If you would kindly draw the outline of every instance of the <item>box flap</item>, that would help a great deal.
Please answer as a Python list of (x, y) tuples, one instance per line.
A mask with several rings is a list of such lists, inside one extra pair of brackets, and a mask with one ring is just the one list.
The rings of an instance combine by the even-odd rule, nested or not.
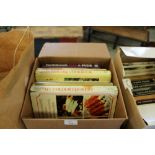
[(124, 46), (120, 47), (120, 48), (125, 55), (129, 57), (142, 58), (155, 58), (155, 48), (151, 47), (122, 47)]
[(39, 55), (39, 57), (62, 57), (79, 58), (99, 58), (103, 57), (109, 59), (110, 59), (110, 55), (107, 48), (106, 44), (102, 43), (45, 43)]

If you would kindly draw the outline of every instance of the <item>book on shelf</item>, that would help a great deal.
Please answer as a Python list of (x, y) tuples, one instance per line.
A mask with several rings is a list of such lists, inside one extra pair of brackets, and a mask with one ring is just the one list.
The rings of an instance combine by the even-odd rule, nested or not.
[(111, 80), (111, 74), (110, 70), (102, 69), (96, 69), (74, 68), (37, 68), (35, 73), (36, 81), (95, 81), (106, 82), (110, 82)]
[(32, 104), (33, 109), (35, 117), (40, 118), (112, 118), (114, 114), (115, 110), (116, 100), (117, 100), (118, 90), (116, 86), (40, 86), (33, 84), (31, 88), (30, 93)]

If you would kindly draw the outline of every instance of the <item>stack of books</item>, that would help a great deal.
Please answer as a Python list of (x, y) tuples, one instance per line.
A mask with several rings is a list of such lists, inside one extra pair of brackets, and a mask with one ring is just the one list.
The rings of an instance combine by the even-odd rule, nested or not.
[(103, 68), (104, 67), (97, 64), (46, 64), (38, 68), (37, 68), (35, 72), (35, 76), (36, 82), (31, 86), (30, 93), (34, 114), (36, 118), (112, 118), (114, 115), (117, 98), (118, 92), (117, 86), (116, 88), (111, 81), (111, 71)]
[(149, 125), (155, 125), (155, 111), (153, 110), (155, 107), (155, 62), (150, 61), (146, 62), (137, 62), (127, 63), (123, 63), (124, 71), (124, 75), (125, 81), (124, 79), (125, 84), (130, 90), (134, 97), (139, 111), (141, 115), (145, 122)]

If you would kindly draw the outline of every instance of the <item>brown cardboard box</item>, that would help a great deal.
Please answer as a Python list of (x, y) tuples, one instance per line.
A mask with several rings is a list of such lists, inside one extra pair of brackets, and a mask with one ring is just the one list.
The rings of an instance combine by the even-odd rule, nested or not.
[[(38, 58), (36, 59), (33, 70), (30, 80), (25, 100), (21, 116), (26, 127), (27, 128), (76, 128), (74, 129), (81, 128), (120, 128), (124, 121), (127, 120), (127, 116), (123, 99), (116, 74), (113, 63), (111, 59), (107, 48), (105, 44), (89, 43), (46, 43), (42, 49), (40, 54)], [(35, 71), (39, 64), (43, 64), (46, 63), (73, 63), (71, 64), (78, 63), (93, 63), (104, 64), (106, 68), (110, 69), (112, 72), (112, 80), (114, 84), (118, 86), (119, 92), (118, 99), (116, 105), (116, 110), (114, 116), (114, 118), (110, 119), (78, 119), (73, 120), (59, 119), (38, 119), (33, 117), (33, 113), (30, 98), (29, 90), (33, 82), (35, 81), (34, 76)]]
[(21, 31), (13, 30), (13, 31), (1, 33), (0, 36), (0, 72), (1, 76), (0, 83), (0, 128), (23, 128), (24, 126), (21, 120), (20, 115), (25, 95), (27, 87), (27, 85), (31, 70), (33, 62), (34, 62), (34, 42), (33, 35), (28, 31)]
[(121, 47), (117, 49), (117, 52), (114, 59), (114, 62), (117, 74), (120, 84), (124, 100), (127, 111), (129, 121), (128, 122), (128, 128), (146, 128), (146, 125), (143, 120), (139, 112), (134, 98), (128, 89), (124, 87), (124, 85), (122, 81), (123, 77), (123, 62), (132, 62), (145, 61), (149, 60), (151, 61), (155, 61), (155, 48), (136, 47), (135, 47)]

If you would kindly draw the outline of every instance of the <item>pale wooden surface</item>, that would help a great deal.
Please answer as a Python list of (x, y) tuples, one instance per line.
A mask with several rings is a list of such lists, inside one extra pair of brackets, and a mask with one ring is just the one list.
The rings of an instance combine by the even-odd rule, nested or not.
[(113, 26), (93, 26), (92, 29), (100, 32), (105, 32), (120, 36), (125, 37), (131, 39), (133, 39), (144, 42), (147, 42), (148, 38), (148, 34), (146, 30), (133, 28), (120, 26), (121, 27)]
[[(82, 26), (33, 26), (31, 27), (30, 28), (30, 29), (32, 32), (35, 38), (47, 38), (45, 39), (50, 38), (75, 38), (82, 39), (83, 37), (83, 30)], [(23, 29), (27, 27), (25, 27), (15, 27), (18, 29)]]

